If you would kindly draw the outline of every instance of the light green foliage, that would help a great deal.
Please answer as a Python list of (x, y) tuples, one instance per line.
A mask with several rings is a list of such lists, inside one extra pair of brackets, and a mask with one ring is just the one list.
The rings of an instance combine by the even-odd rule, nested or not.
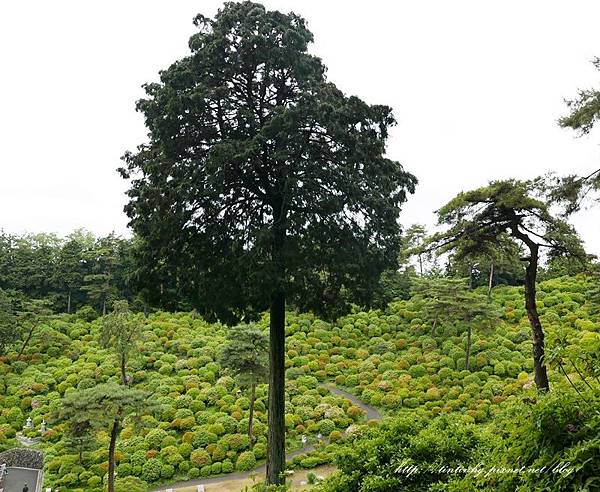
[[(531, 384), (530, 337), (520, 287), (497, 286), (492, 304), (502, 315), (489, 329), (474, 331), (471, 372), (464, 371), (465, 333), (445, 322), (432, 334), (419, 298), (392, 303), (386, 311), (355, 312), (332, 323), (325, 323), (311, 314), (288, 313), (286, 366), (302, 372), (286, 382), (286, 407), (290, 422), (287, 437), (298, 445), (302, 434), (314, 440), (319, 432), (336, 440), (351, 425), (365, 423), (363, 411), (318, 386), (319, 377), (332, 364), (341, 372), (338, 376), (322, 376), (327, 382), (344, 375), (343, 384), (364, 401), (378, 406), (386, 413), (431, 421), (443, 415), (460, 415), (466, 424), (484, 427), (492, 424), (530, 392), (523, 389)], [(254, 445), (250, 446), (247, 435), (248, 406), (245, 396), (237, 397), (239, 385), (218, 362), (227, 336), (226, 328), (186, 313), (155, 313), (140, 328), (138, 355), (130, 360), (128, 373), (133, 376), (130, 388), (153, 393), (152, 400), (162, 406), (144, 416), (126, 418), (117, 445), (118, 469), (153, 484), (172, 473), (170, 480), (212, 474), (234, 470), (242, 453), (253, 452), (255, 459), (263, 459), (266, 442), (266, 384), (257, 385)], [(6, 385), (0, 399), (0, 447), (16, 446), (14, 436), (30, 415), (38, 429), (42, 419), (60, 410), (63, 402), (75, 401), (79, 383), (99, 385), (120, 382), (119, 370), (97, 340), (103, 329), (103, 319), (87, 322), (74, 316), (46, 320), (31, 339), (32, 361), (17, 363), (14, 356), (0, 359), (0, 380)], [(587, 381), (592, 385), (600, 346), (600, 322), (597, 303), (587, 295), (594, 284), (589, 276), (551, 279), (538, 284), (540, 316), (547, 321), (548, 353), (560, 344), (567, 373), (587, 401), (592, 401), (580, 376), (568, 361), (573, 355), (584, 359), (574, 359)], [(75, 474), (80, 449), (68, 438), (68, 419), (56, 418), (50, 425), (41, 447), (47, 453), (46, 474), (49, 484), (70, 483), (68, 487), (95, 490), (106, 472), (106, 432), (93, 432), (93, 439), (83, 451), (83, 466), (92, 476)], [(568, 391), (570, 385), (558, 367), (551, 364), (550, 376), (556, 392)], [(332, 452), (297, 459), (297, 466), (314, 466), (331, 460)], [(174, 422), (192, 412), (194, 422), (190, 428), (173, 427)], [(585, 436), (580, 449), (593, 451), (593, 443)], [(167, 363), (175, 369), (163, 375), (158, 370)], [(583, 400), (577, 406), (587, 415), (586, 404)], [(564, 453), (575, 453), (569, 446)], [(187, 365), (191, 358), (199, 362)]]
[(148, 484), (136, 477), (130, 476), (126, 476), (123, 478), (118, 478), (115, 483), (115, 492), (146, 492), (148, 489)]
[[(419, 492), (430, 489), (431, 485), (447, 482), (451, 474), (427, 470), (430, 464), (444, 465), (453, 468), (459, 465), (468, 466), (475, 458), (489, 437), (480, 429), (460, 416), (444, 416), (432, 421), (422, 418), (407, 415), (387, 422), (378, 429), (368, 429), (350, 439), (348, 444), (340, 448), (336, 454), (335, 462), (339, 469), (335, 475), (324, 482), (319, 488), (322, 492), (399, 490)], [(413, 465), (419, 469), (418, 473), (410, 474), (396, 471), (398, 467)]]
[[(562, 389), (545, 395), (535, 395), (530, 392), (499, 405), (499, 412), (488, 426), (476, 426), (458, 415), (439, 417), (431, 421), (414, 416), (405, 415), (385, 422), (378, 430), (366, 430), (350, 438), (336, 453), (335, 462), (339, 469), (317, 489), (321, 492), (341, 492), (394, 490), (415, 491), (488, 491), (511, 492), (517, 490), (546, 490), (550, 491), (593, 490), (597, 489), (600, 466), (600, 419), (596, 410), (599, 403), (597, 394), (587, 393), (594, 406), (590, 407), (580, 401), (576, 392)], [(461, 471), (447, 472), (458, 467), (484, 471), (478, 475)], [(520, 473), (493, 472), (492, 467), (507, 469), (523, 469)], [(558, 473), (552, 469), (563, 464), (569, 469), (568, 473)]]
[(240, 471), (245, 471), (250, 470), (254, 468), (256, 464), (256, 459), (254, 455), (251, 451), (245, 451), (240, 454), (236, 463), (236, 469)]

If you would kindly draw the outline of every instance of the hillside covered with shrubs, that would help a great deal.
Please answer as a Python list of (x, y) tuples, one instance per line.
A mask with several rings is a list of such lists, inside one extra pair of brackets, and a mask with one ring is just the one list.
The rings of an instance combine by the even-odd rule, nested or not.
[[(286, 432), (288, 449), (300, 448), (302, 435), (315, 443), (322, 435), (327, 443), (307, 457), (297, 457), (294, 463), (308, 467), (325, 462), (335, 462), (341, 470), (323, 485), (327, 490), (394, 490), (403, 476), (393, 472), (401, 457), (419, 463), (441, 460), (460, 463), (494, 455), (496, 460), (543, 462), (551, 457), (576, 462), (583, 468), (572, 477), (598, 471), (598, 428), (597, 401), (597, 364), (600, 347), (599, 307), (587, 298), (593, 282), (584, 275), (547, 280), (539, 285), (539, 311), (546, 327), (552, 391), (549, 397), (537, 396), (533, 388), (530, 332), (521, 287), (495, 287), (491, 306), (501, 314), (495, 325), (472, 333), (470, 370), (465, 369), (466, 329), (461, 323), (441, 323), (434, 328), (426, 320), (422, 298), (393, 302), (386, 310), (356, 311), (330, 324), (308, 314), (288, 313), (286, 331)], [(152, 408), (126, 418), (117, 443), (117, 486), (122, 490), (144, 489), (151, 484), (253, 469), (266, 455), (267, 417), (267, 384), (257, 386), (252, 443), (248, 435), (249, 394), (218, 361), (228, 328), (206, 322), (192, 313), (159, 313), (135, 316), (142, 327), (138, 351), (128, 361), (131, 387), (151, 393)], [(49, 423), (38, 447), (45, 452), (46, 485), (61, 490), (101, 491), (107, 471), (108, 428), (74, 439), (65, 432), (66, 424), (59, 416), (65, 397), (121, 378), (117, 359), (98, 342), (102, 318), (90, 319), (88, 310), (50, 318), (37, 330), (21, 358), (14, 353), (0, 357), (0, 451), (17, 445), (16, 437), (31, 416), (33, 429), (24, 431), (25, 436), (37, 437), (43, 420)], [(362, 410), (345, 399), (329, 392), (322, 382), (332, 382), (382, 411), (387, 417), (379, 431), (370, 430)], [(528, 432), (510, 452), (501, 447), (503, 441)], [(361, 460), (366, 452), (380, 465), (375, 469), (366, 469)], [(542, 404), (530, 420), (532, 400), (552, 399), (553, 404)], [(425, 490), (422, 481), (413, 483), (410, 490)], [(444, 481), (449, 476), (443, 475), (423, 480)], [(257, 325), (267, 330), (266, 315)]]

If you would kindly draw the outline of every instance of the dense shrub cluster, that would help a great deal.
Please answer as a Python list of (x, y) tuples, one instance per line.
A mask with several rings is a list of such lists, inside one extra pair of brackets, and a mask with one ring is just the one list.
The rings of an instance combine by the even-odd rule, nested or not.
[[(294, 458), (294, 466), (310, 467), (329, 461), (335, 448), (349, 438), (357, 424), (365, 421), (364, 411), (344, 398), (333, 395), (319, 383), (332, 381), (389, 415), (404, 415), (415, 420), (410, 446), (434, 437), (434, 428), (425, 423), (440, 415), (440, 422), (462, 422), (456, 438), (465, 438), (467, 429), (475, 450), (480, 434), (472, 425), (489, 423), (515, 405), (532, 385), (530, 329), (523, 305), (522, 287), (497, 287), (493, 299), (504, 315), (492, 330), (472, 333), (471, 370), (465, 370), (466, 331), (460, 324), (439, 324), (434, 328), (423, 321), (419, 300), (393, 302), (386, 311), (355, 312), (329, 324), (310, 314), (289, 314), (287, 330), (286, 428), (290, 447), (298, 447), (304, 434), (313, 442), (320, 433), (329, 445), (309, 455)], [(248, 436), (249, 397), (218, 364), (220, 347), (225, 338), (225, 328), (184, 313), (156, 313), (147, 319), (139, 352), (128, 363), (133, 386), (152, 392), (161, 410), (137, 420), (126, 421), (118, 442), (116, 457), (120, 487), (141, 488), (144, 484), (248, 470), (266, 457), (267, 415), (267, 385), (258, 385), (252, 444)], [(21, 362), (13, 354), (0, 359), (0, 450), (16, 446), (15, 433), (21, 431), (27, 417), (32, 418), (36, 434), (43, 419), (50, 420), (66, 394), (120, 378), (114, 358), (98, 345), (99, 320), (89, 321), (74, 314), (50, 321), (39, 329)], [(549, 354), (560, 343), (563, 349), (591, 354), (600, 353), (599, 315), (587, 299), (588, 279), (582, 277), (547, 280), (539, 285), (539, 309), (548, 337)], [(63, 422), (51, 421), (40, 445), (46, 456), (45, 470), (47, 486), (100, 491), (107, 471), (107, 433), (100, 433), (91, 444), (72, 442), (65, 439)], [(556, 371), (550, 372), (553, 384), (563, 377)], [(258, 323), (266, 328), (267, 318)]]
[(334, 451), (338, 471), (326, 480), (318, 490), (322, 492), (429, 491), (468, 492), (512, 492), (516, 490), (546, 490), (551, 491), (598, 490), (600, 474), (600, 420), (597, 409), (600, 405), (599, 397), (590, 391), (580, 394), (560, 382), (554, 391), (544, 396), (531, 389), (519, 397), (513, 396), (501, 404), (494, 420), (486, 425), (476, 425), (460, 414), (441, 415), (431, 420), (418, 415), (402, 414), (385, 422), (378, 430), (363, 428), (348, 438), (345, 444)]
[[(267, 415), (267, 386), (257, 387), (252, 445), (248, 435), (249, 397), (237, 387), (233, 378), (217, 363), (220, 348), (225, 336), (225, 328), (217, 324), (209, 324), (188, 314), (158, 313), (147, 319), (139, 352), (128, 364), (133, 386), (152, 392), (161, 410), (138, 421), (125, 421), (116, 452), (117, 476), (122, 478), (121, 487), (134, 487), (135, 480), (151, 483), (180, 478), (191, 478), (252, 469), (266, 457)], [(114, 358), (98, 345), (99, 320), (90, 322), (75, 316), (65, 316), (45, 324), (37, 334), (26, 357), (20, 362), (13, 356), (0, 358), (0, 373), (3, 387), (0, 398), (0, 450), (15, 447), (15, 434), (22, 430), (28, 415), (32, 418), (34, 429), (25, 433), (37, 437), (42, 420), (50, 420), (59, 408), (63, 395), (110, 381), (119, 382), (118, 368)], [(107, 435), (101, 432), (88, 446), (65, 439), (63, 422), (51, 421), (40, 445), (46, 455), (46, 480), (48, 485), (68, 489), (100, 490), (107, 470)], [(287, 383), (287, 432), (290, 447), (298, 447), (303, 434), (315, 441), (318, 433), (338, 432), (363, 418), (362, 412), (352, 409), (344, 399), (333, 395), (318, 385), (318, 378), (303, 375)], [(79, 461), (80, 447), (83, 460)]]

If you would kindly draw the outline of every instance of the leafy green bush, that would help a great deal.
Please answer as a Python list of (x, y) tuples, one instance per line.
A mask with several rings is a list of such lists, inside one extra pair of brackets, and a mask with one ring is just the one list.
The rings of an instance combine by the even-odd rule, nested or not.
[(254, 455), (251, 451), (245, 451), (240, 454), (236, 462), (236, 469), (239, 471), (247, 471), (253, 469), (256, 465), (256, 459)]
[(152, 429), (145, 437), (145, 441), (149, 448), (153, 449), (157, 449), (160, 447), (161, 443), (168, 435), (166, 431), (162, 429)]
[(222, 469), (223, 473), (230, 473), (234, 471), (234, 466), (230, 459), (225, 459), (222, 464)]
[(142, 467), (142, 479), (148, 482), (152, 482), (156, 481), (160, 478), (161, 474), (162, 465), (161, 461), (155, 458), (150, 458), (152, 459), (147, 460)]
[(204, 449), (197, 449), (192, 451), (190, 456), (190, 460), (195, 467), (201, 468), (206, 465), (211, 465), (211, 457), (209, 453)]
[(148, 489), (148, 484), (136, 477), (130, 476), (126, 476), (123, 478), (118, 478), (115, 481), (115, 492), (146, 492)]
[[(320, 489), (326, 492), (338, 492), (354, 490), (372, 491), (379, 490), (401, 490), (411, 492), (420, 492), (424, 490), (442, 490), (441, 488), (429, 489), (434, 484), (438, 487), (447, 482), (451, 476), (428, 466), (442, 463), (448, 467), (467, 466), (475, 461), (489, 436), (484, 436), (477, 427), (468, 423), (462, 416), (443, 416), (431, 421), (424, 418), (404, 416), (384, 422), (379, 429), (370, 429), (356, 436), (349, 436), (349, 442), (338, 449), (334, 459), (339, 471), (331, 477), (325, 480)], [(397, 469), (405, 464), (419, 467), (419, 473), (409, 474)], [(385, 448), (386, 453), (379, 452)]]

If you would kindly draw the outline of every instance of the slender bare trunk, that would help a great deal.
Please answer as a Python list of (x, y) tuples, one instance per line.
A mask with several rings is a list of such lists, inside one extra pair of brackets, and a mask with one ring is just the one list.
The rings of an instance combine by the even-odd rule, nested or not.
[(127, 386), (128, 384), (126, 372), (126, 358), (123, 356), (121, 356), (120, 361), (120, 366), (122, 381), (123, 385)]
[(467, 337), (467, 344), (466, 349), (465, 366), (466, 370), (470, 370), (470, 356), (471, 352), (472, 336), (472, 328), (470, 322), (468, 326)]
[(488, 284), (488, 288), (487, 295), (488, 301), (491, 301), (491, 297), (493, 284), (494, 267), (494, 263), (492, 262), (490, 267), (490, 271)]
[(249, 421), (248, 434), (251, 446), (253, 443), (253, 426), (254, 408), (256, 396), (256, 384), (252, 382), (251, 389), (251, 395), (249, 409)]
[(267, 482), (271, 484), (281, 484), (285, 461), (285, 426), (284, 422), (285, 408), (285, 371), (284, 362), (285, 340), (285, 299), (283, 294), (279, 293), (274, 296), (270, 311), (271, 316), (270, 325), (270, 355), (271, 361), (269, 379), (268, 443)]
[(111, 433), (109, 448), (108, 465), (108, 492), (114, 492), (114, 486), (115, 464), (115, 454), (116, 442), (118, 437), (119, 429), (119, 417), (117, 416), (114, 421), (112, 426)]
[(35, 329), (36, 325), (34, 324), (33, 324), (30, 329), (28, 333), (28, 335), (26, 339), (22, 345), (17, 357), (17, 361), (20, 360), (20, 359), (24, 352), (31, 339)]
[(70, 314), (71, 312), (71, 298), (72, 292), (71, 294), (71, 289), (68, 290), (67, 308), (67, 314)]
[[(115, 453), (116, 443), (119, 434), (120, 420), (120, 415), (121, 411), (119, 411), (113, 422), (110, 440), (109, 449), (108, 486), (108, 492), (114, 492), (115, 459)], [(122, 356), (120, 359), (120, 368), (122, 383), (124, 386), (128, 386), (128, 383), (126, 373), (126, 358)]]
[(537, 388), (544, 391), (549, 391), (549, 384), (545, 362), (544, 332), (540, 321), (536, 303), (536, 284), (539, 255), (539, 245), (533, 241), (530, 237), (519, 230), (516, 223), (511, 226), (512, 235), (520, 240), (528, 247), (530, 254), (525, 273), (524, 287), (525, 293), (525, 305), (532, 332), (533, 357), (534, 361), (534, 378)]

